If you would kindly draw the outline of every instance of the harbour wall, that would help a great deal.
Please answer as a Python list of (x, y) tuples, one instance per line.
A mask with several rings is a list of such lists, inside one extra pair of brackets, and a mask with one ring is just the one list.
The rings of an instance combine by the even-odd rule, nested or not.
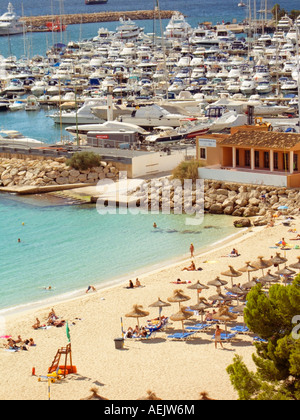
[(160, 16), (162, 20), (163, 19), (170, 19), (176, 11), (165, 11), (150, 10), (140, 11), (105, 12), (81, 14), (63, 15), (62, 16), (56, 15), (35, 16), (27, 17), (22, 17), (20, 20), (25, 23), (29, 30), (34, 31), (40, 31), (45, 26), (47, 22), (55, 22), (61, 20), (63, 24), (67, 25), (91, 23), (111, 22), (118, 21), (123, 18), (134, 20), (146, 20), (159, 19)]

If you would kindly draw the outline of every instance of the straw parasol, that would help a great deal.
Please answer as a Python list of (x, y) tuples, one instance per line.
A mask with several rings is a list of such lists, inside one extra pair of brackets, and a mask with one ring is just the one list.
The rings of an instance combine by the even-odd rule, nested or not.
[(293, 264), (289, 265), (289, 267), (297, 269), (300, 271), (300, 256), (297, 257), (298, 260), (299, 261)]
[(142, 305), (137, 305), (137, 304), (133, 306), (133, 310), (129, 313), (124, 316), (128, 317), (135, 318), (137, 319), (138, 328), (139, 326), (139, 318), (145, 317), (149, 315), (149, 312), (143, 310), (143, 309)]
[(163, 301), (159, 298), (157, 298), (159, 299), (155, 302), (149, 305), (149, 307), (152, 307), (159, 308), (159, 319), (161, 319), (161, 312), (163, 307), (167, 307), (172, 305), (171, 304)]
[(274, 263), (270, 260), (265, 260), (263, 256), (258, 256), (256, 261), (255, 259), (255, 261), (251, 263), (251, 265), (257, 268), (262, 270), (262, 275), (264, 275), (264, 269), (271, 267), (273, 264)]
[(224, 280), (220, 279), (218, 276), (213, 280), (208, 282), (207, 284), (212, 286), (219, 287), (223, 286), (228, 284), (228, 282)]
[(157, 397), (157, 396), (153, 391), (149, 390), (147, 392), (147, 396), (137, 399), (140, 400), (162, 400), (161, 398)]
[(264, 276), (258, 279), (259, 282), (264, 283), (275, 283), (279, 281), (280, 280), (280, 276), (272, 274), (271, 275), (271, 270), (268, 270), (267, 274)]
[(182, 328), (184, 332), (184, 321), (188, 319), (193, 316), (193, 312), (185, 310), (187, 309), (185, 308), (181, 308), (178, 312), (170, 317), (171, 320), (177, 322), (177, 321), (181, 321), (182, 323)]
[(181, 303), (187, 301), (191, 299), (189, 296), (185, 295), (181, 289), (177, 289), (173, 291), (173, 296), (169, 297), (167, 300), (172, 303), (177, 302), (179, 303), (179, 309)]
[(288, 261), (287, 258), (283, 257), (281, 257), (281, 254), (277, 252), (275, 257), (272, 258), (271, 261), (273, 265), (277, 264), (279, 266), (281, 264), (283, 264), (287, 262)]
[(234, 287), (230, 288), (225, 287), (226, 290), (233, 295), (235, 295), (235, 299), (236, 297), (238, 304), (239, 302), (239, 298), (242, 297), (244, 298), (247, 294), (248, 292), (238, 287)]
[(212, 316), (213, 319), (226, 322), (225, 323), (225, 330), (227, 333), (227, 322), (229, 322), (237, 319), (237, 315), (229, 312), (228, 307), (226, 306), (222, 306), (217, 313)]
[(286, 286), (287, 278), (290, 276), (294, 274), (296, 274), (296, 272), (295, 271), (290, 269), (286, 266), (282, 269), (278, 270), (278, 271), (274, 273), (276, 274), (283, 275), (284, 277), (284, 282)]
[(187, 287), (188, 289), (197, 290), (197, 303), (199, 303), (199, 294), (202, 290), (207, 289), (209, 289), (209, 287), (200, 283), (199, 279), (196, 283), (191, 285)]
[(202, 298), (196, 305), (190, 306), (190, 309), (194, 311), (198, 311), (201, 316), (201, 322), (203, 322), (203, 316), (205, 313), (205, 309), (207, 309), (211, 307), (212, 306), (208, 301), (207, 303), (206, 299)]
[(252, 280), (242, 285), (241, 288), (245, 290), (249, 290), (254, 287), (258, 284), (258, 279), (254, 277)]
[(241, 277), (242, 273), (236, 270), (230, 265), (229, 266), (229, 270), (225, 272), (221, 273), (222, 275), (226, 276), (231, 277), (231, 282), (233, 287), (233, 278)]
[(243, 272), (244, 272), (248, 273), (248, 280), (250, 283), (250, 273), (258, 270), (259, 269), (252, 265), (251, 264), (251, 263), (252, 262), (248, 261), (244, 263), (247, 264), (243, 267), (239, 269), (238, 270), (238, 271)]
[(212, 296), (211, 296), (208, 298), (209, 300), (222, 302), (223, 301), (229, 301), (233, 300), (232, 297), (227, 296), (220, 293), (217, 294)]
[(98, 388), (94, 387), (90, 389), (91, 395), (87, 397), (80, 399), (83, 400), (108, 400), (107, 398), (103, 397), (102, 396), (98, 394)]

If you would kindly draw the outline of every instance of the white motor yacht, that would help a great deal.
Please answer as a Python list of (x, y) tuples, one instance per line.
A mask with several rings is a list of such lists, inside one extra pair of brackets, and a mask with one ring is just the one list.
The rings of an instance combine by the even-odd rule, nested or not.
[(246, 95), (250, 95), (255, 92), (256, 85), (254, 81), (250, 80), (246, 80), (244, 81), (243, 81), (240, 87), (240, 90), (242, 94)]
[(260, 81), (256, 87), (256, 92), (259, 94), (266, 94), (272, 92), (272, 87), (270, 83), (271, 82), (265, 81)]
[(139, 126), (144, 128), (161, 126), (180, 127), (180, 120), (188, 117), (189, 116), (178, 114), (173, 114), (169, 112), (165, 109), (155, 104), (154, 105), (146, 106), (133, 111), (131, 115), (125, 115), (120, 117), (120, 121), (127, 123), (131, 123)]
[(106, 120), (100, 119), (93, 114), (91, 108), (104, 103), (98, 99), (94, 98), (88, 98), (84, 103), (77, 111), (63, 111), (50, 115), (53, 120), (55, 124), (83, 124), (98, 123), (102, 123)]
[(139, 36), (143, 31), (143, 29), (137, 26), (134, 22), (129, 19), (125, 20), (121, 17), (119, 21), (121, 25), (117, 27), (117, 31), (115, 37), (119, 40), (124, 41), (124, 42), (132, 40), (137, 39)]
[(277, 27), (278, 31), (282, 31), (287, 32), (290, 30), (293, 25), (293, 20), (288, 17), (289, 16), (285, 15), (279, 21)]
[(19, 132), (14, 130), (1, 130), (0, 133), (0, 145), (6, 144), (8, 145), (12, 144), (13, 145), (27, 146), (31, 147), (40, 145), (44, 144), (44, 142), (28, 137), (25, 136)]
[(166, 32), (165, 30), (164, 35), (166, 38), (169, 38), (186, 39), (190, 37), (192, 33), (192, 29), (191, 27), (186, 21), (184, 17), (181, 13), (176, 12), (172, 17), (166, 28)]
[(8, 11), (1, 16), (0, 19), (0, 34), (1, 36), (10, 35), (20, 34), (25, 32), (26, 31), (26, 27), (23, 23), (19, 21), (19, 18), (14, 12), (13, 6), (10, 2), (8, 5)]
[(281, 91), (293, 93), (298, 91), (298, 84), (296, 80), (286, 80), (281, 86)]

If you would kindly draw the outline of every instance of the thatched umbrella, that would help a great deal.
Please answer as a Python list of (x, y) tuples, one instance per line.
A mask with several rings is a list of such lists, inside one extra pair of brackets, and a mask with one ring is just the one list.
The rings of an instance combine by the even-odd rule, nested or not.
[(226, 290), (233, 295), (235, 295), (238, 303), (239, 301), (239, 297), (244, 297), (246, 296), (248, 292), (239, 288), (240, 287), (235, 287), (229, 288), (225, 287)]
[(91, 388), (90, 391), (92, 394), (89, 396), (85, 398), (79, 399), (82, 400), (108, 400), (107, 398), (103, 397), (102, 396), (98, 394), (98, 388), (94, 387), (95, 388)]
[(276, 272), (274, 273), (281, 275), (285, 276), (284, 277), (284, 282), (286, 286), (287, 278), (294, 274), (296, 274), (296, 272), (295, 271), (290, 269), (286, 266), (284, 268), (279, 270)]
[(257, 267), (257, 268), (262, 270), (262, 275), (264, 275), (264, 269), (271, 267), (273, 264), (271, 260), (265, 260), (263, 256), (258, 256), (258, 259), (251, 263), (251, 265)]
[(267, 274), (264, 276), (258, 279), (259, 282), (264, 284), (265, 283), (276, 283), (280, 280), (280, 276), (272, 274), (271, 275), (271, 270), (268, 270)]
[(190, 305), (190, 309), (196, 311), (198, 311), (201, 316), (201, 322), (203, 322), (203, 316), (205, 313), (205, 309), (207, 309), (211, 307), (211, 304), (208, 302), (203, 298), (195, 305), (191, 306)]
[(225, 272), (221, 273), (222, 275), (226, 276), (231, 277), (231, 282), (233, 287), (233, 278), (241, 277), (242, 273), (236, 270), (230, 265), (229, 266), (229, 270)]
[(140, 400), (161, 400), (161, 398), (157, 397), (155, 393), (153, 391), (149, 390), (147, 392), (147, 396), (137, 399)]
[(227, 284), (228, 284), (228, 282), (219, 278), (219, 276), (218, 276), (213, 280), (209, 281), (207, 284), (211, 286), (215, 286), (217, 289), (217, 293), (221, 294), (221, 287)]
[(163, 301), (159, 298), (157, 298), (159, 299), (155, 302), (149, 305), (149, 307), (154, 307), (159, 308), (159, 319), (161, 319), (161, 312), (163, 307), (167, 307), (172, 305), (171, 304)]
[(143, 310), (143, 309), (142, 305), (134, 305), (133, 308), (133, 310), (129, 313), (124, 316), (128, 317), (135, 318), (137, 319), (138, 328), (139, 326), (139, 318), (145, 317), (149, 315), (149, 312)]
[(274, 266), (276, 263), (279, 267), (280, 264), (283, 264), (287, 262), (288, 261), (287, 258), (283, 257), (281, 257), (280, 253), (277, 252), (275, 257), (274, 257), (270, 260)]
[(187, 287), (188, 289), (197, 290), (197, 303), (199, 303), (199, 294), (202, 290), (207, 289), (209, 289), (209, 287), (203, 284), (201, 284), (199, 280), (196, 283), (191, 285)]
[(239, 269), (238, 270), (238, 271), (243, 272), (244, 272), (248, 273), (248, 280), (250, 283), (250, 273), (258, 270), (259, 269), (252, 265), (251, 264), (251, 263), (252, 262), (248, 261), (244, 263), (247, 264), (243, 267)]
[(226, 306), (222, 306), (217, 313), (212, 316), (213, 319), (223, 321), (225, 322), (225, 330), (227, 333), (227, 322), (229, 322), (237, 319), (237, 315), (229, 312), (228, 307)]
[(299, 261), (293, 264), (289, 265), (289, 267), (297, 269), (300, 271), (300, 256), (297, 257), (298, 260)]
[(233, 300), (232, 297), (227, 296), (220, 293), (217, 294), (212, 296), (211, 296), (208, 298), (209, 300), (222, 302), (222, 301), (226, 302), (224, 301), (229, 301)]
[(173, 296), (169, 297), (167, 300), (172, 303), (177, 302), (179, 303), (179, 309), (181, 303), (187, 301), (191, 299), (189, 296), (185, 295), (181, 289), (177, 289), (173, 291)]
[(258, 279), (255, 277), (253, 277), (252, 280), (242, 285), (241, 288), (245, 290), (249, 290), (253, 287), (255, 287), (258, 283)]
[(180, 311), (170, 317), (171, 320), (174, 321), (181, 321), (182, 323), (182, 327), (184, 333), (184, 321), (190, 318), (194, 314), (190, 311), (187, 311), (186, 308), (181, 308)]

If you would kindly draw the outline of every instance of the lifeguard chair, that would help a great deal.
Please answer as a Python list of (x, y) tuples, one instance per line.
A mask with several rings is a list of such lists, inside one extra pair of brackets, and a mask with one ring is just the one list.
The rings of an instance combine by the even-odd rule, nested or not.
[[(73, 373), (77, 373), (77, 367), (72, 365), (72, 352), (71, 345), (70, 343), (65, 347), (59, 348), (52, 363), (50, 368), (48, 369), (48, 373), (50, 374), (57, 371), (59, 369), (64, 377), (64, 378), (69, 374)], [(65, 361), (64, 365), (60, 365), (60, 360), (63, 355), (65, 355)], [(68, 365), (68, 357), (70, 361)]]

